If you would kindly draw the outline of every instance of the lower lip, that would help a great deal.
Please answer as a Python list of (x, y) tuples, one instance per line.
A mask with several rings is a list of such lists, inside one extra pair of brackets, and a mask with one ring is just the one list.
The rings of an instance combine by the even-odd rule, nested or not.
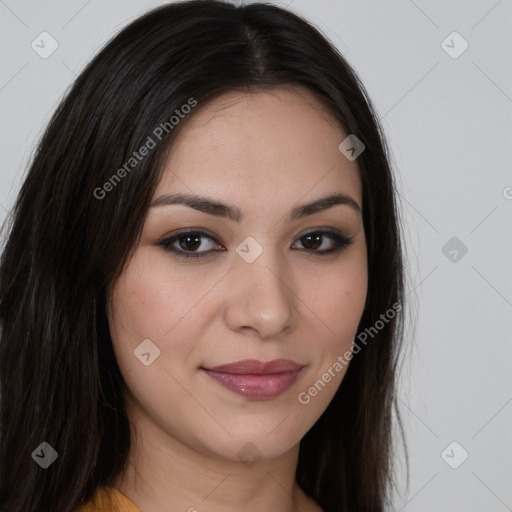
[(207, 375), (232, 391), (247, 398), (260, 399), (270, 399), (278, 396), (287, 390), (294, 382), (299, 374), (300, 370), (279, 373), (277, 374), (246, 375), (212, 371), (213, 370), (202, 369)]

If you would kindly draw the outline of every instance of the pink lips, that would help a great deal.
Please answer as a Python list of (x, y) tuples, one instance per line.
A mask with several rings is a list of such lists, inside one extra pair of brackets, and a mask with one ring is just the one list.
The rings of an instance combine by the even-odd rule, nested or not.
[(221, 365), (209, 368), (202, 368), (206, 374), (227, 388), (247, 398), (260, 399), (274, 398), (288, 389), (296, 379), (302, 367), (293, 361), (284, 359), (278, 359), (266, 362), (255, 360), (242, 360), (234, 363)]

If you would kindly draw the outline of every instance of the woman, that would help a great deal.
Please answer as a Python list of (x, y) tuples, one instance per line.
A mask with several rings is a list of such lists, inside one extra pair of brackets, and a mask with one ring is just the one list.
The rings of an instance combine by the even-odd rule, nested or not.
[(143, 16), (122, 30), (87, 66), (57, 110), (43, 136), (16, 203), (0, 267), (2, 336), (0, 346), (0, 508), (3, 512), (142, 511), (195, 510), (384, 511), (389, 503), (393, 472), (392, 414), (396, 404), (396, 366), (402, 336), (403, 276), (400, 230), (393, 181), (383, 136), (366, 91), (347, 62), (319, 32), (300, 17), (274, 6), (255, 4), (239, 7), (211, 0), (167, 4)]

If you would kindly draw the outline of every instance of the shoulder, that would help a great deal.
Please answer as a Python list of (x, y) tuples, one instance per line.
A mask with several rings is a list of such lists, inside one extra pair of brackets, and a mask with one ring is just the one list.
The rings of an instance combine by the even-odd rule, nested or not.
[(98, 488), (94, 494), (74, 512), (141, 512), (139, 508), (123, 494), (114, 487), (107, 486), (103, 486)]

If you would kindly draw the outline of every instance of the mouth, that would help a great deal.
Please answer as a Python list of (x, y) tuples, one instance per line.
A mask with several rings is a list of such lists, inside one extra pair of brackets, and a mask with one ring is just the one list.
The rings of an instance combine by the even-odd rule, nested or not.
[(209, 368), (201, 367), (202, 371), (211, 378), (229, 390), (247, 398), (261, 400), (275, 398), (290, 388), (297, 378), (303, 366), (293, 361), (282, 359), (277, 359), (272, 361), (245, 360)]

